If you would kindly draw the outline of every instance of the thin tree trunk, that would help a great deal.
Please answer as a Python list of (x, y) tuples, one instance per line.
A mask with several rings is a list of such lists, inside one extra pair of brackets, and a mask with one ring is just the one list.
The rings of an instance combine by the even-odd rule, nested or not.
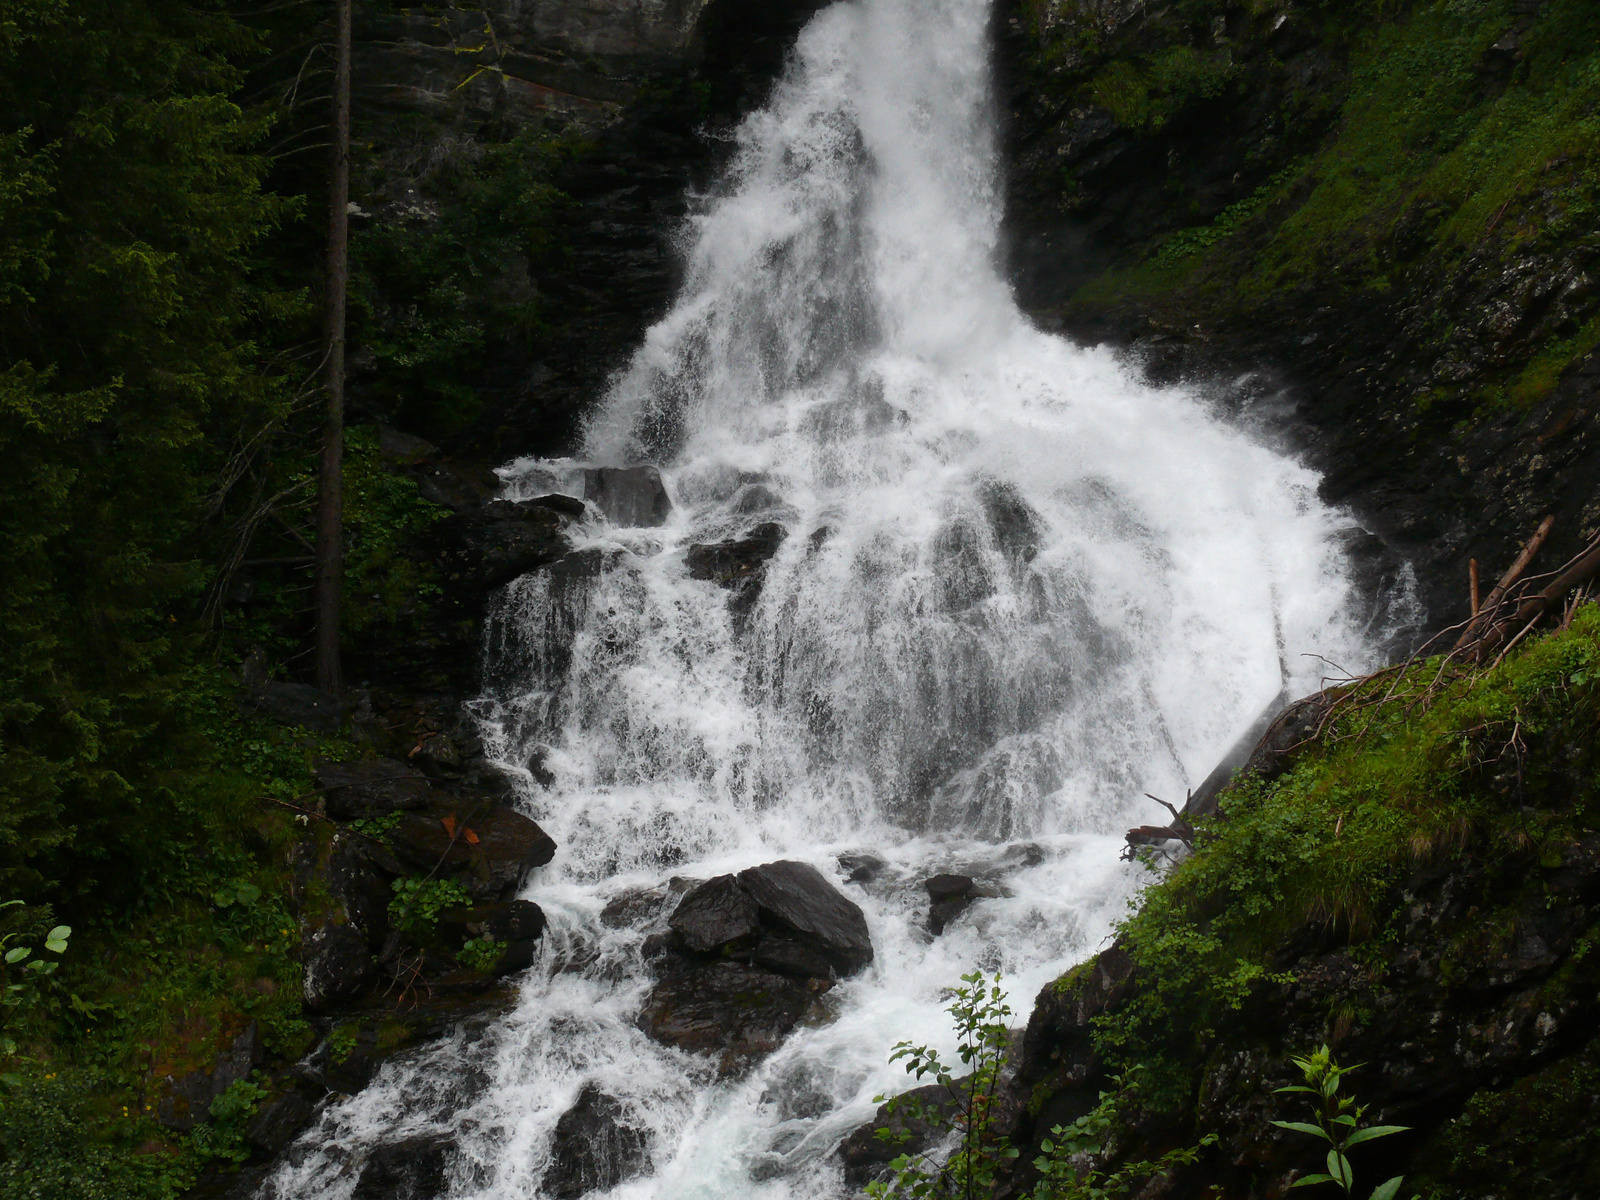
[(329, 693), (338, 693), (342, 686), (340, 655), (340, 617), (343, 564), (342, 527), (342, 465), (344, 434), (345, 335), (348, 274), (348, 206), (350, 146), (350, 99), (352, 0), (335, 0), (337, 25), (326, 291), (326, 360), (327, 420), (319, 464), (315, 585), (317, 687)]

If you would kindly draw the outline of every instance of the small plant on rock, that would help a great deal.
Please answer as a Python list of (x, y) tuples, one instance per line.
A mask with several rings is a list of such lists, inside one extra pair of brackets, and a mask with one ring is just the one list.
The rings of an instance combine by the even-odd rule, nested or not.
[(398, 926), (410, 932), (431, 930), (444, 910), (468, 906), (472, 902), (464, 888), (455, 880), (402, 877), (394, 880), (392, 886), (394, 894), (389, 906), (389, 915)]
[[(955, 1021), (959, 1041), (957, 1055), (969, 1074), (957, 1078), (955, 1065), (944, 1062), (936, 1050), (903, 1042), (896, 1046), (889, 1061), (906, 1060), (906, 1071), (920, 1080), (930, 1076), (941, 1089), (940, 1098), (931, 1103), (911, 1093), (887, 1099), (888, 1113), (909, 1122), (924, 1122), (955, 1136), (955, 1145), (946, 1156), (947, 1138), (917, 1154), (902, 1154), (890, 1163), (891, 1179), (869, 1183), (867, 1193), (876, 1200), (910, 1196), (922, 1200), (974, 1200), (992, 1195), (1001, 1165), (1018, 1155), (1007, 1139), (995, 1131), (998, 1095), (1009, 1042), (1007, 1019), (1011, 1013), (997, 975), (989, 982), (981, 972), (964, 975), (948, 1009)], [(881, 1127), (875, 1134), (880, 1140), (903, 1145), (911, 1134)]]
[(487, 933), (480, 937), (467, 940), (456, 955), (457, 960), (464, 968), (483, 973), (488, 973), (496, 967), (506, 951), (506, 945), (495, 940), (492, 935)]
[[(1309, 1094), (1315, 1123), (1274, 1120), (1274, 1126), (1320, 1139), (1328, 1145), (1326, 1162), (1328, 1172), (1305, 1175), (1292, 1186), (1301, 1187), (1330, 1183), (1338, 1185), (1348, 1197), (1354, 1194), (1353, 1171), (1346, 1152), (1354, 1146), (1408, 1130), (1408, 1126), (1386, 1125), (1361, 1126), (1361, 1120), (1367, 1110), (1351, 1097), (1339, 1095), (1343, 1076), (1358, 1068), (1337, 1066), (1326, 1044), (1312, 1055), (1291, 1059), (1304, 1075), (1306, 1084), (1275, 1089), (1280, 1093)], [(1367, 1200), (1394, 1200), (1404, 1176), (1396, 1176), (1377, 1186)]]
[(1178, 1166), (1192, 1165), (1197, 1159), (1201, 1148), (1215, 1143), (1216, 1135), (1208, 1134), (1195, 1146), (1170, 1150), (1156, 1160), (1124, 1162), (1108, 1173), (1092, 1165), (1102, 1156), (1119, 1117), (1119, 1099), (1141, 1068), (1135, 1066), (1113, 1080), (1116, 1090), (1100, 1093), (1098, 1106), (1068, 1126), (1055, 1126), (1041, 1144), (1043, 1154), (1033, 1161), (1042, 1178), (1029, 1200), (1117, 1200), (1130, 1194), (1139, 1182), (1166, 1175)]

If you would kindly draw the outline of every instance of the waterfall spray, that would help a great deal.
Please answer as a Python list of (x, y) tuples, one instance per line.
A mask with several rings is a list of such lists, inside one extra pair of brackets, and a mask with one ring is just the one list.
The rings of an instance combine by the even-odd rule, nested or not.
[[(907, 1085), (883, 1060), (895, 1041), (947, 1039), (940, 990), (973, 966), (1003, 970), (1021, 999), (1099, 946), (1141, 877), (1116, 851), (1145, 791), (1182, 797), (1276, 694), (1315, 689), (1324, 657), (1355, 667), (1366, 657), (1347, 612), (1352, 587), (1336, 541), (1342, 519), (1317, 501), (1315, 475), (1231, 425), (1188, 389), (1150, 387), (1107, 350), (1084, 350), (1036, 329), (1017, 309), (997, 268), (1001, 214), (988, 62), (989, 0), (859, 0), (827, 8), (807, 26), (769, 104), (743, 122), (726, 177), (685, 231), (686, 283), (588, 423), (588, 464), (659, 463), (675, 503), (661, 528), (585, 527), (592, 572), (530, 575), (508, 587), (491, 622), (484, 736), (562, 852), (528, 890), (551, 916), (542, 951), (511, 1015), (389, 1064), (365, 1093), (330, 1108), (266, 1185), (265, 1196), (344, 1200), (372, 1148), (424, 1133), (452, 1138), (451, 1196), (498, 1200), (542, 1194), (556, 1123), (587, 1086), (603, 1091), (645, 1148), (614, 1196), (666, 1199), (848, 1195), (832, 1148), (873, 1111), (873, 1095)], [(635, 1023), (651, 981), (644, 940), (660, 926), (670, 876), (702, 878), (780, 857), (809, 861), (838, 880), (838, 854), (869, 850), (882, 864), (873, 877), (844, 885), (866, 912), (878, 956), (869, 970), (834, 987), (824, 1011), (745, 1077), (719, 1079), (713, 1063), (650, 1042)], [(688, 548), (746, 534), (755, 526), (779, 526), (776, 552), (741, 601), (689, 570)], [(988, 895), (933, 938), (921, 882), (945, 869), (990, 879)], [(520, 461), (501, 472), (511, 499), (559, 487), (577, 463)], [(648, 917), (628, 917), (635, 896), (659, 898)]]

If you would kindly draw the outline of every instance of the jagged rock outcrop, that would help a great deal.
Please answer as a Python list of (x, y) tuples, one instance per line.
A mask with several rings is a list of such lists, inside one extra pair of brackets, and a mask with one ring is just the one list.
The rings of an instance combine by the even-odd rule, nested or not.
[(628, 1124), (619, 1103), (592, 1084), (585, 1086), (572, 1107), (559, 1118), (552, 1140), (551, 1159), (543, 1180), (543, 1191), (557, 1200), (575, 1200), (592, 1193), (608, 1191), (640, 1170), (648, 1143), (647, 1133)]
[(662, 1042), (696, 1052), (719, 1054), (721, 1071), (734, 1074), (775, 1049), (837, 977), (858, 971), (873, 959), (872, 947), (863, 912), (810, 864), (781, 861), (714, 878), (685, 892), (667, 922), (672, 935), (656, 963), (658, 981), (646, 1003), (640, 1022), (648, 1034)]

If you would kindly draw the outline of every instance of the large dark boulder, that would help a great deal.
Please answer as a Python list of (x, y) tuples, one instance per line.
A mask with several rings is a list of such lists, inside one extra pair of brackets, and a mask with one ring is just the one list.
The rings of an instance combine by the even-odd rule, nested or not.
[(767, 522), (756, 527), (743, 537), (710, 544), (692, 544), (685, 555), (691, 578), (712, 581), (723, 587), (732, 588), (754, 579), (777, 552), (788, 535), (786, 528), (777, 522)]
[(329, 922), (310, 932), (303, 942), (304, 980), (302, 984), (306, 1006), (315, 1011), (325, 1010), (359, 995), (373, 975), (374, 965), (367, 935), (351, 924)]
[(406, 813), (388, 837), (396, 857), (410, 869), (423, 874), (437, 869), (442, 876), (457, 877), (476, 899), (496, 899), (516, 891), (531, 870), (550, 862), (557, 845), (535, 822), (515, 810), (500, 804), (444, 811), (434, 807), (425, 813)]
[(658, 469), (652, 466), (637, 466), (628, 468), (590, 468), (585, 471), (585, 499), (595, 505), (613, 524), (624, 527), (656, 527), (664, 524), (673, 509)]
[(813, 1000), (831, 985), (823, 980), (803, 979), (729, 961), (706, 963), (682, 963), (658, 982), (647, 1001), (640, 1022), (647, 1035), (664, 1044), (697, 1053), (720, 1053), (722, 1073), (731, 1074), (777, 1049)]
[(590, 1193), (608, 1191), (638, 1172), (643, 1164), (648, 1139), (644, 1131), (624, 1123), (621, 1105), (593, 1084), (586, 1085), (572, 1107), (560, 1118), (554, 1132), (550, 1164), (543, 1179), (543, 1191), (556, 1200), (576, 1200)]
[(329, 816), (342, 820), (377, 817), (392, 813), (423, 808), (437, 795), (426, 776), (412, 766), (393, 759), (379, 758), (340, 762), (321, 762), (315, 768), (315, 778)]
[(440, 1137), (419, 1137), (379, 1147), (372, 1151), (362, 1169), (349, 1200), (438, 1200), (446, 1193), (448, 1160), (451, 1144)]
[(859, 907), (839, 892), (819, 871), (805, 863), (783, 861), (712, 879), (687, 893), (669, 920), (678, 948), (691, 954), (728, 956), (784, 973), (825, 979), (852, 973), (871, 961), (873, 952), (864, 917)]
[(565, 533), (571, 518), (540, 501), (511, 502), (497, 499), (481, 507), (458, 513), (434, 523), (422, 539), (448, 593), (460, 603), (480, 596), (563, 556), (569, 548)]
[(246, 1126), (245, 1137), (252, 1149), (261, 1154), (274, 1155), (285, 1149), (299, 1132), (309, 1124), (316, 1112), (317, 1099), (298, 1086), (289, 1086), (286, 1090), (265, 1100)]
[(873, 949), (863, 911), (834, 887), (813, 865), (792, 861), (780, 861), (740, 871), (737, 880), (758, 905), (764, 930), (762, 942), (772, 941), (774, 960), (801, 950), (841, 976), (856, 972), (873, 960)]
[(669, 928), (678, 935), (684, 948), (694, 953), (716, 953), (728, 948), (740, 948), (747, 942), (753, 943), (760, 929), (759, 908), (755, 900), (733, 875), (722, 875), (711, 880), (687, 893), (669, 919)]

